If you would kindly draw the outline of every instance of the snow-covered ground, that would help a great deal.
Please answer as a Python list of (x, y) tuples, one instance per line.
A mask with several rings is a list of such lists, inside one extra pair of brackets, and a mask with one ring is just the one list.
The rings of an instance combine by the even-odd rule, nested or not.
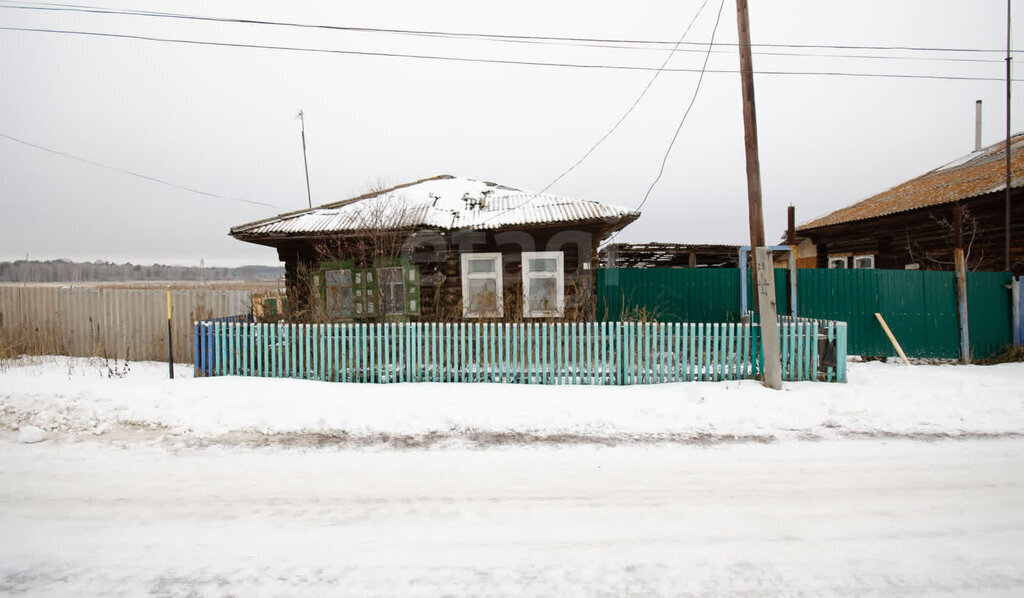
[(0, 376), (0, 595), (53, 596), (889, 596), (1024, 596), (1024, 364), (977, 367), (850, 363), (849, 384), (788, 383), (781, 393), (751, 383), (696, 383), (626, 388), (480, 385), (356, 385), (236, 378), (192, 379), (187, 366), (167, 381), (167, 364), (47, 358), (4, 363)]
[(244, 442), (375, 444), (406, 446), (502, 444), (526, 442), (708, 442), (742, 440), (822, 439), (871, 436), (943, 437), (1024, 434), (1024, 363), (989, 366), (925, 365), (907, 366), (882, 362), (849, 363), (849, 384), (787, 383), (781, 393), (765, 389), (758, 382), (690, 383), (623, 387), (498, 385), (494, 384), (342, 384), (292, 380), (228, 377), (192, 379), (190, 366), (178, 365), (175, 380), (167, 380), (167, 364), (148, 362), (125, 364), (77, 358), (54, 357), (9, 363), (0, 374), (0, 430), (13, 431), (29, 425), (42, 429), (50, 439), (79, 439), (92, 436), (237, 443)]
[(123, 449), (106, 442), (0, 444), (0, 595), (55, 596), (910, 596), (1021, 596), (1024, 582), (1024, 438), (928, 442), (879, 439), (761, 444), (503, 447), (486, 449), (356, 450), (333, 447), (176, 447), (149, 444)]

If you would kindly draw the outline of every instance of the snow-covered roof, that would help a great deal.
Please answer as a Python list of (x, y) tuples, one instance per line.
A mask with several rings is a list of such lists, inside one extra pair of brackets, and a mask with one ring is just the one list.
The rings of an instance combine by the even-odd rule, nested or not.
[(284, 214), (231, 228), (230, 235), (242, 238), (292, 236), (366, 230), (400, 230), (426, 227), (445, 230), (466, 229), (482, 230), (534, 225), (602, 221), (623, 226), (639, 217), (639, 212), (623, 207), (592, 201), (528, 192), (494, 183), (445, 175), (441, 175), (374, 192), (338, 202)]

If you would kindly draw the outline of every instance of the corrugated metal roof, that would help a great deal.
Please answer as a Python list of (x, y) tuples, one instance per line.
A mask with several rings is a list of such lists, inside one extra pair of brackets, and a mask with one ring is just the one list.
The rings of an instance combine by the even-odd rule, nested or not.
[(443, 175), (341, 201), (285, 214), (232, 228), (230, 234), (237, 237), (285, 236), (367, 230), (396, 230), (424, 227), (452, 230), (457, 229), (494, 229), (516, 226), (607, 220), (635, 220), (640, 213), (627, 208), (591, 201), (527, 192), (493, 183)]
[[(930, 206), (945, 204), (1004, 190), (1006, 186), (1005, 165), (1005, 140), (960, 158), (927, 173), (867, 199), (796, 227), (798, 232), (848, 222), (868, 219)], [(1024, 185), (1024, 134), (1019, 133), (1011, 138), (1011, 189)]]

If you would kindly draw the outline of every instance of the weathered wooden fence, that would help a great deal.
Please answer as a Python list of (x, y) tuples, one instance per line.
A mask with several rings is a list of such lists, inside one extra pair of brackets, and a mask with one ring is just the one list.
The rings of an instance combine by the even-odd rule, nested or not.
[[(55, 285), (0, 285), (0, 341), (13, 353), (32, 352), (56, 353), (77, 356), (94, 356), (139, 360), (167, 360), (167, 317), (165, 288), (151, 290), (67, 287)], [(174, 336), (174, 359), (179, 362), (191, 362), (193, 323), (198, 314), (205, 318), (236, 314), (249, 308), (249, 291), (197, 290), (171, 290), (172, 332)]]
[[(626, 385), (701, 380), (715, 381), (757, 378), (761, 373), (762, 357), (758, 324), (706, 324), (612, 322), (503, 324), (499, 323), (274, 324), (218, 322), (195, 322), (194, 351), (197, 376), (236, 375), (294, 378), (344, 382), (500, 382), (504, 383)], [(796, 320), (780, 322), (784, 380), (846, 381), (846, 323)]]

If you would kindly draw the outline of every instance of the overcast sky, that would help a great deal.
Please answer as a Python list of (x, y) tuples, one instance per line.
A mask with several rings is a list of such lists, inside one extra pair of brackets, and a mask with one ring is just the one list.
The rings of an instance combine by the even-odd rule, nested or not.
[[(313, 205), (353, 196), (378, 183), (396, 184), (444, 173), (491, 181), (536, 192), (571, 166), (620, 119), (654, 75), (651, 71), (567, 68), (196, 45), (119, 38), (2, 30), (0, 39), (0, 134), (109, 166), (249, 203), (210, 197), (77, 161), (0, 137), (0, 259), (54, 258), (219, 265), (278, 262), (274, 250), (228, 238), (229, 227), (307, 206), (298, 112), (304, 110)], [(881, 191), (973, 150), (975, 99), (984, 100), (984, 144), (996, 143), (1005, 133), (1005, 63), (999, 53), (760, 47), (755, 52), (756, 91), (767, 238), (776, 243), (784, 232), (786, 205), (796, 205), (798, 221), (805, 221)], [(530, 36), (677, 41), (704, 0), (597, 2), (592, 0), (303, 2), (96, 2), (90, 6), (337, 26)], [(748, 243), (741, 101), (736, 47), (716, 45), (708, 64), (709, 72), (641, 218), (618, 237), (621, 241)], [(13, 8), (40, 4), (0, 1), (0, 26), (96, 32), (202, 41), (500, 60), (659, 67), (672, 46), (622, 48), (505, 42)], [(753, 0), (750, 15), (754, 44), (913, 47), (1005, 50), (1005, 0), (867, 0), (841, 3), (816, 0)], [(551, 193), (637, 207), (650, 185), (699, 79), (696, 72), (663, 72), (627, 119), (582, 164), (550, 189)], [(709, 0), (684, 41), (709, 42), (721, 2)], [(992, 77), (992, 81), (773, 74), (769, 71)], [(667, 67), (699, 71), (704, 58), (702, 45), (684, 45)], [(715, 42), (736, 43), (735, 0), (725, 0)], [(1014, 83), (1013, 130), (1024, 128), (1024, 88)], [(1024, 24), (1024, 12), (1015, 9), (1014, 20)]]

